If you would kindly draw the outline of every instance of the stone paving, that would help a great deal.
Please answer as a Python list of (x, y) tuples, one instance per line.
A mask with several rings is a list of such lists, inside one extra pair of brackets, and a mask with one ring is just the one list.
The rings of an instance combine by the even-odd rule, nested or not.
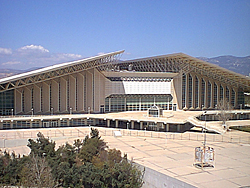
[[(110, 148), (115, 148), (120, 149), (123, 153), (127, 153), (129, 159), (133, 159), (135, 162), (182, 181), (197, 187), (207, 188), (210, 187), (239, 187), (250, 186), (250, 145), (248, 141), (250, 134), (237, 131), (233, 131), (225, 134), (222, 141), (221, 135), (215, 134), (207, 134), (207, 145), (215, 149), (215, 155), (214, 168), (206, 169), (201, 170), (193, 166), (194, 162), (194, 148), (202, 145), (202, 141), (204, 138), (202, 133), (162, 133), (143, 131), (120, 130), (123, 136), (119, 137), (114, 137), (114, 131), (119, 129), (104, 128), (98, 127), (102, 137), (107, 143)], [(0, 147), (3, 151), (4, 147), (11, 151), (22, 154), (29, 154), (29, 149), (27, 146), (27, 139), (31, 137), (34, 138), (39, 131), (56, 142), (56, 147), (68, 141), (71, 145), (76, 138), (82, 139), (90, 132), (90, 127), (74, 127), (70, 128), (31, 129), (21, 130), (0, 130)], [(230, 141), (237, 136), (242, 138), (234, 142)], [(246, 140), (246, 142), (241, 141)]]

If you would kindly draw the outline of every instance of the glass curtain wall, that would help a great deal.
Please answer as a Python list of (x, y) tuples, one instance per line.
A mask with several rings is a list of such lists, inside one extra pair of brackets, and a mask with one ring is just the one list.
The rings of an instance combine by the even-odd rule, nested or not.
[(155, 105), (164, 109), (165, 110), (172, 110), (172, 96), (170, 95), (150, 95), (144, 94), (146, 95), (112, 95), (106, 98), (105, 101), (105, 112), (110, 112), (129, 111), (145, 111), (149, 109), (151, 107)]
[(0, 115), (12, 115), (12, 112), (14, 112), (14, 90), (8, 90), (10, 91), (1, 92), (0, 95)]

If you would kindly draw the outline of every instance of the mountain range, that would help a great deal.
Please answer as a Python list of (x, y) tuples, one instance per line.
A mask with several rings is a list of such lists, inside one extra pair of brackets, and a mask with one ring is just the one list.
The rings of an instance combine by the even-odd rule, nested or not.
[[(228, 55), (224, 55), (226, 56), (220, 56), (211, 58), (203, 57), (197, 57), (197, 58), (202, 60), (219, 66), (235, 72), (246, 76), (250, 76), (250, 56), (243, 57), (239, 57)], [(6, 77), (18, 74), (25, 72), (31, 71), (43, 67), (36, 67), (25, 70), (6, 69), (1, 69), (0, 67), (0, 78)]]
[(220, 56), (211, 58), (201, 57), (197, 57), (197, 58), (210, 63), (214, 64), (232, 71), (243, 75), (250, 76), (250, 56), (242, 57), (237, 57), (229, 55), (224, 55), (226, 56)]

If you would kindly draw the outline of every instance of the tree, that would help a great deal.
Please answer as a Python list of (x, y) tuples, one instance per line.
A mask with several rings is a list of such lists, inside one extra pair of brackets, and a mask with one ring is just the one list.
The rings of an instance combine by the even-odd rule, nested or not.
[(38, 138), (37, 138), (35, 142), (33, 139), (29, 139), (28, 142), (29, 142), (27, 146), (31, 149), (31, 154), (37, 155), (39, 157), (54, 157), (55, 155), (55, 142), (44, 137), (44, 136), (40, 131), (37, 135)]
[(232, 109), (232, 107), (230, 103), (227, 100), (223, 99), (225, 100), (220, 100), (218, 104), (217, 103), (218, 114), (217, 114), (220, 121), (222, 121), (222, 126), (227, 129), (226, 122), (227, 121), (229, 120), (232, 115), (231, 113)]
[(30, 159), (27, 163), (23, 168), (21, 172), (21, 184), (26, 187), (36, 187), (40, 188), (45, 187), (54, 187), (54, 181), (52, 177), (51, 170), (51, 169), (45, 159), (45, 158), (38, 157), (37, 155), (32, 154), (31, 156), (30, 154)]
[(99, 131), (96, 129), (91, 128), (91, 134), (90, 132), (91, 138), (87, 137), (89, 136), (87, 135), (84, 140), (83, 145), (78, 155), (79, 158), (83, 160), (83, 162), (91, 162), (94, 156), (98, 155), (101, 151), (104, 151), (107, 147), (106, 143), (103, 141), (99, 135)]

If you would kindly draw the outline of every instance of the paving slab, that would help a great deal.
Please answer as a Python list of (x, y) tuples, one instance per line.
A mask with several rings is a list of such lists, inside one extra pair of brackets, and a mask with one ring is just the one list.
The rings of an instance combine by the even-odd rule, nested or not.
[[(138, 133), (134, 131), (130, 134), (129, 130), (121, 130), (125, 133), (120, 137), (114, 137), (112, 133), (115, 129), (97, 127), (102, 137), (109, 147), (119, 149), (123, 154), (127, 153), (129, 159), (133, 159), (133, 161), (174, 178), (185, 182), (197, 187), (202, 187), (206, 188), (215, 187), (233, 187), (250, 186), (250, 144), (219, 142), (208, 141), (207, 144), (215, 149), (215, 155), (214, 168), (201, 170), (194, 167), (194, 151), (195, 147), (202, 146), (202, 140), (187, 140), (190, 138), (204, 138), (198, 133), (183, 133), (183, 135), (175, 134), (175, 139), (165, 139), (164, 134), (160, 136), (161, 133), (142, 132)], [(39, 131), (56, 142), (56, 149), (67, 142), (71, 144), (77, 139), (84, 139), (86, 135), (89, 135), (90, 129), (89, 127), (71, 127), (67, 128), (46, 129), (6, 130), (0, 131), (0, 137), (5, 139), (0, 140), (0, 147), (3, 151), (4, 140), (8, 150), (27, 155), (30, 151), (27, 146), (27, 140), (29, 136), (35, 138)], [(248, 137), (250, 134), (241, 134), (239, 131), (230, 133), (230, 136), (244, 136)], [(211, 138), (216, 137), (221, 135), (210, 135)], [(152, 134), (156, 137), (151, 137)], [(184, 137), (186, 140), (182, 140)]]

